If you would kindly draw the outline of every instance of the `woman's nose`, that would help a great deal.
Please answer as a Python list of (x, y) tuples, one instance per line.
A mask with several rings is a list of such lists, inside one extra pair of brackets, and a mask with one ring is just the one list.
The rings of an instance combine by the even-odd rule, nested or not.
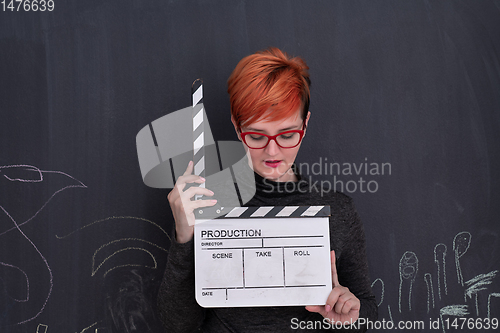
[(265, 149), (267, 154), (271, 156), (272, 156), (276, 155), (279, 151), (280, 147), (277, 144), (275, 140), (270, 140), (270, 141)]

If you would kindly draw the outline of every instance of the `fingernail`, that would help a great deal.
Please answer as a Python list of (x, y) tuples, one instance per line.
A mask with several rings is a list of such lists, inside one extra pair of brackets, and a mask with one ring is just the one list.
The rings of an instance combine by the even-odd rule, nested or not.
[(212, 195), (214, 195), (214, 192), (210, 190), (209, 190)]
[(331, 310), (331, 306), (327, 304), (326, 306), (325, 304), (325, 308), (326, 312), (329, 312)]
[(217, 204), (217, 200), (211, 200), (211, 202), (215, 204), (216, 202)]
[(193, 163), (193, 161), (191, 161), (190, 160), (189, 165), (192, 165)]
[(206, 181), (206, 179), (202, 177), (200, 177), (200, 180), (204, 182)]

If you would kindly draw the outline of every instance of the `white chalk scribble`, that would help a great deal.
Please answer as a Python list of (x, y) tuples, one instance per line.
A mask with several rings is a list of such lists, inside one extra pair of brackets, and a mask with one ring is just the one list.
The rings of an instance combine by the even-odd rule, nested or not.
[(428, 312), (429, 314), (431, 301), (432, 301), (432, 308), (436, 307), (435, 306), (434, 293), (432, 281), (432, 277), (430, 273), (426, 273), (424, 276), (425, 284), (426, 282), (427, 292), (427, 314)]
[(442, 296), (441, 291), (441, 280), (443, 285), (445, 295), (449, 294), (447, 290), (446, 271), (446, 261), (447, 247), (445, 244), (439, 243), (434, 248), (434, 260), (436, 264), (437, 268), (437, 276), (438, 296), (440, 301)]
[(384, 299), (385, 287), (385, 285), (382, 279), (378, 278), (372, 282), (371, 287), (373, 290), (374, 288), (374, 286), (377, 282), (380, 283), (381, 287), (380, 298), (379, 304), (378, 302), (377, 306), (380, 306), (382, 303)]
[[(25, 293), (26, 297), (21, 299), (9, 296), (9, 287), (5, 286), (6, 294), (10, 299), (11, 304), (7, 305), (9, 308), (9, 314), (14, 314), (18, 317), (23, 317), (23, 319), (13, 319), (9, 316), (3, 317), (1, 325), (23, 324), (33, 320), (39, 316), (44, 310), (51, 295), (53, 287), (53, 273), (47, 260), (35, 244), (22, 230), (21, 226), (31, 221), (42, 211), (55, 195), (68, 188), (87, 188), (84, 184), (73, 177), (63, 172), (42, 170), (34, 166), (28, 165), (6, 165), (0, 167), (0, 180), (5, 181), (12, 185), (16, 183), (23, 184), (35, 184), (47, 182), (46, 174), (60, 174), (73, 181), (73, 183), (58, 189), (51, 194), (48, 200), (47, 200), (32, 213), (24, 206), (21, 200), (21, 206), (15, 206), (16, 210), (7, 211), (3, 202), (0, 202), (0, 216), (7, 217), (7, 221), (11, 221), (11, 228), (6, 223), (7, 229), (0, 230), (0, 237), (12, 231), (17, 231), (17, 235), (24, 239), (26, 243), (23, 251), (29, 255), (32, 252), (27, 250), (29, 248), (33, 249), (37, 256), (31, 259), (30, 268), (41, 260), (42, 264), (48, 272), (47, 291), (43, 300), (30, 298), (30, 280), (39, 278), (39, 274), (27, 273), (29, 269), (22, 269), (22, 262), (16, 265), (11, 262), (16, 260), (13, 256), (12, 260), (2, 260), (1, 266), (11, 268), (10, 274), (19, 274), (15, 272), (21, 272), (25, 281)], [(16, 237), (9, 237), (2, 242), (16, 241), (15, 247), (19, 247), (22, 243)], [(30, 197), (24, 197), (27, 208), (33, 205)], [(21, 212), (28, 218), (18, 221), (16, 217)], [(36, 330), (47, 330), (47, 325), (40, 324)], [(34, 284), (39, 288), (44, 284), (39, 282)], [(26, 307), (36, 307), (36, 311)], [(35, 295), (41, 295), (44, 293), (36, 292)]]
[(453, 249), (455, 257), (455, 262), (456, 266), (458, 283), (463, 286), (464, 285), (462, 273), (460, 263), (460, 259), (467, 251), (470, 245), (471, 241), (471, 234), (465, 231), (457, 234), (453, 241)]
[(399, 265), (400, 284), (399, 285), (399, 313), (402, 309), (403, 298), (407, 298), (408, 308), (411, 312), (411, 302), (413, 285), (415, 281), (418, 270), (418, 258), (414, 252), (406, 251), (401, 258)]

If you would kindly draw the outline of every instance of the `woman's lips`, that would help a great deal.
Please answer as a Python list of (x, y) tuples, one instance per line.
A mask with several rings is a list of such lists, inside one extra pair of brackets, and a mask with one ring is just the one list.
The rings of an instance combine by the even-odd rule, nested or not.
[(266, 160), (265, 162), (266, 166), (273, 168), (277, 168), (280, 165), (281, 161), (282, 160)]

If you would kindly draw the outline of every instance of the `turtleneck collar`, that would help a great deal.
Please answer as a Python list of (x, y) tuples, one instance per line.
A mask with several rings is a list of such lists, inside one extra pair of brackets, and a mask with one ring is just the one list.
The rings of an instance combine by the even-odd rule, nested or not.
[(298, 180), (296, 181), (277, 182), (263, 177), (260, 175), (254, 172), (256, 189), (256, 195), (267, 197), (281, 197), (300, 192), (303, 187), (307, 187), (307, 182), (303, 180), (301, 176), (297, 171), (296, 165), (293, 163), (292, 168)]

